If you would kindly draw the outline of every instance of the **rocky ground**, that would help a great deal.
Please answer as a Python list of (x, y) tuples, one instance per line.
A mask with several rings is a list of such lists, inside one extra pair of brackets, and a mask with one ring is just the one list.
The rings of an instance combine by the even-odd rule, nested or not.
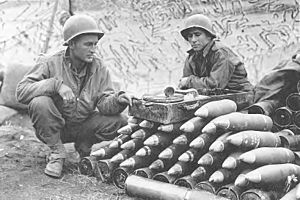
[(45, 157), (49, 151), (47, 147), (36, 139), (32, 125), (29, 118), (26, 114), (18, 114), (7, 120), (0, 127), (0, 200), (39, 199), (84, 199), (99, 199), (132, 200), (133, 198), (127, 196), (123, 190), (119, 189), (112, 184), (104, 183), (98, 181), (93, 177), (88, 177), (80, 174), (78, 168), (78, 156), (74, 149), (73, 144), (65, 144), (69, 155), (63, 172), (64, 176), (60, 179), (54, 179), (44, 175), (43, 171), (46, 164)]

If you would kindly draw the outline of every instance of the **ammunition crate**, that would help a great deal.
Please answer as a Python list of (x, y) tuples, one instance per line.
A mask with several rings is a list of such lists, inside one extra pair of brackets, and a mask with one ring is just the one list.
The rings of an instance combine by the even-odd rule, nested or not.
[(166, 101), (164, 102), (160, 100), (155, 100), (155, 96), (153, 96), (154, 101), (151, 100), (151, 98), (143, 98), (138, 100), (134, 100), (132, 105), (129, 109), (129, 114), (135, 117), (147, 120), (164, 124), (169, 124), (178, 122), (186, 120), (191, 118), (194, 116), (194, 112), (203, 105), (209, 102), (224, 99), (229, 99), (235, 101), (237, 105), (239, 110), (243, 109), (249, 106), (253, 103), (253, 92), (247, 92), (231, 90), (216, 88), (218, 89), (198, 89), (199, 96), (194, 98), (191, 100), (183, 100), (175, 101), (169, 100), (165, 97)]

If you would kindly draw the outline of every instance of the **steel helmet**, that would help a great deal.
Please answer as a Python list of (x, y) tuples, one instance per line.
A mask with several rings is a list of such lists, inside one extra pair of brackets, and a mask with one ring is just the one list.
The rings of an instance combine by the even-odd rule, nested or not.
[(201, 14), (196, 14), (187, 18), (186, 20), (184, 29), (181, 30), (181, 34), (184, 38), (186, 41), (187, 39), (188, 30), (192, 28), (200, 28), (205, 30), (209, 33), (214, 37), (216, 37), (216, 33), (213, 31), (212, 24), (211, 20), (206, 16)]
[(69, 41), (75, 37), (82, 34), (87, 33), (93, 33), (98, 35), (98, 39), (101, 39), (104, 34), (104, 33), (100, 31), (95, 20), (91, 17), (86, 15), (79, 14), (81, 15), (74, 15), (69, 18), (68, 18), (63, 27), (64, 46), (67, 46)]

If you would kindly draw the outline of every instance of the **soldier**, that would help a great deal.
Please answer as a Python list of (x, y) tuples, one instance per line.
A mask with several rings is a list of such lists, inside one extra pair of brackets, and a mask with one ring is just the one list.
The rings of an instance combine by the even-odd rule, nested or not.
[(117, 130), (127, 124), (126, 116), (120, 114), (127, 106), (132, 104), (132, 96), (122, 91), (116, 93), (112, 87), (112, 81), (108, 70), (96, 55), (97, 44), (104, 34), (98, 29), (96, 21), (91, 17), (84, 15), (74, 15), (67, 20), (63, 28), (64, 44), (67, 48), (49, 56), (45, 57), (33, 67), (17, 85), (16, 95), (19, 102), (29, 105), (29, 114), (36, 132), (36, 136), (50, 148), (50, 152), (49, 161), (45, 169), (45, 174), (54, 177), (60, 177), (66, 156), (66, 152), (63, 143), (71, 142), (75, 142), (75, 147), (81, 157), (89, 155), (93, 144), (112, 139), (117, 136)]
[(270, 114), (278, 108), (278, 107), (286, 105), (286, 100), (288, 96), (292, 93), (299, 93), (300, 91), (299, 83), (300, 75), (300, 49), (298, 49), (294, 55), (287, 59), (283, 60), (266, 75), (257, 83), (254, 89), (255, 94), (254, 97), (254, 102), (264, 102), (271, 107), (270, 110)]
[(192, 48), (188, 53), (189, 54), (185, 62), (183, 72), (183, 77), (180, 79), (178, 87), (181, 89), (194, 88), (198, 89), (200, 88), (211, 89), (218, 88), (245, 91), (252, 91), (253, 87), (251, 83), (248, 80), (244, 64), (238, 56), (229, 48), (225, 46), (216, 38), (216, 34), (213, 29), (211, 20), (207, 17), (201, 14), (196, 14), (187, 18), (184, 29), (181, 30), (181, 34), (185, 40), (189, 42)]

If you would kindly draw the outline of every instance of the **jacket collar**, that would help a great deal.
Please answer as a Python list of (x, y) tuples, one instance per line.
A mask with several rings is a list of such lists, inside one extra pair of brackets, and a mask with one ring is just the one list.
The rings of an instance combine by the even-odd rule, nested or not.
[[(214, 39), (206, 45), (203, 50), (202, 50), (198, 52), (204, 56), (202, 57), (206, 57), (208, 53), (212, 47), (215, 43), (215, 39)], [(191, 49), (188, 51), (186, 52), (191, 55), (191, 54), (198, 53), (196, 52), (192, 49)]]
[[(70, 53), (69, 46), (65, 51), (63, 60), (67, 67), (71, 69), (71, 62)], [(87, 63), (86, 67), (89, 67), (90, 68), (89, 72), (91, 73), (89, 74), (93, 74), (96, 71), (97, 67), (96, 68), (95, 58), (92, 63)]]

